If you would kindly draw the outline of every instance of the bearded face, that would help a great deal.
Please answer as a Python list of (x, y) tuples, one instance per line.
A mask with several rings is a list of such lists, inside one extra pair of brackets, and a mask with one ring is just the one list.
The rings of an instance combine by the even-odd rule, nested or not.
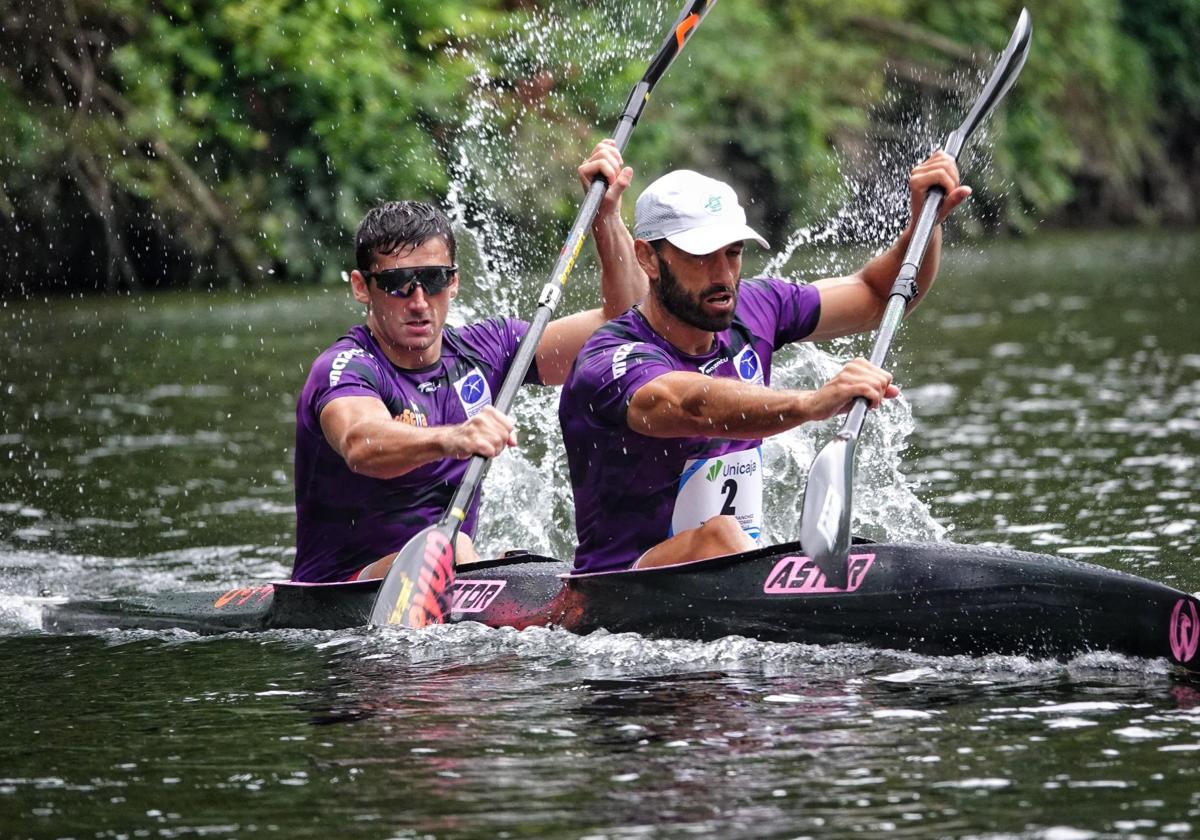
[(692, 293), (681, 283), (660, 253), (658, 262), (659, 272), (658, 282), (652, 285), (657, 299), (661, 306), (672, 315), (686, 324), (706, 331), (719, 332), (729, 327), (733, 319), (737, 301), (738, 285), (736, 279), (732, 284), (718, 283), (708, 284), (697, 293)]

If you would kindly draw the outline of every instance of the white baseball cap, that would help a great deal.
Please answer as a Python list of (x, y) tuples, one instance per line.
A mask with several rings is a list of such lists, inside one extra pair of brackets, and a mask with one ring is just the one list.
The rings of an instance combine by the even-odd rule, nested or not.
[(746, 224), (746, 214), (732, 188), (725, 183), (690, 170), (675, 170), (661, 177), (648, 186), (637, 199), (635, 210), (635, 238), (647, 240), (665, 239), (687, 253), (698, 256), (712, 253), (734, 242), (752, 239), (764, 248), (769, 248), (768, 241)]

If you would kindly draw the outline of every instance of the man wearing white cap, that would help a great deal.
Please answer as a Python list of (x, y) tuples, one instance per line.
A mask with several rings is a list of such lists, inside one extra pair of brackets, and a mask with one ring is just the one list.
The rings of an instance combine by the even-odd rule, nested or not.
[[(851, 275), (799, 285), (775, 278), (740, 279), (744, 240), (769, 244), (747, 224), (744, 210), (729, 185), (684, 169), (655, 180), (636, 201), (634, 250), (651, 289), (646, 301), (600, 328), (582, 348), (563, 389), (559, 411), (574, 492), (578, 543), (575, 572), (596, 572), (669, 564), (739, 552), (756, 547), (762, 530), (762, 438), (845, 411), (856, 397), (865, 397), (873, 408), (899, 393), (890, 374), (860, 357), (815, 391), (770, 389), (771, 354), (790, 341), (828, 339), (877, 327), (912, 232), (912, 223), (892, 246)], [(909, 183), (915, 220), (931, 186), (947, 191), (939, 222), (971, 193), (961, 185), (954, 160), (940, 150), (912, 170)], [(932, 284), (938, 270), (941, 236), (936, 230), (917, 282), (920, 300)]]

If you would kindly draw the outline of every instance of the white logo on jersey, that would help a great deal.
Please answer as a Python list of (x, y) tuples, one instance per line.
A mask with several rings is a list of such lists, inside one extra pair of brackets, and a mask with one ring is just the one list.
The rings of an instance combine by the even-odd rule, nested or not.
[(337, 385), (340, 379), (342, 372), (354, 357), (364, 355), (365, 351), (360, 348), (354, 348), (339, 352), (331, 364), (331, 368), (329, 376), (329, 383), (330, 387)]
[(751, 346), (746, 346), (733, 361), (739, 377), (744, 381), (754, 384), (763, 385), (765, 381), (761, 362), (757, 354)]
[(637, 346), (639, 342), (633, 342), (622, 345), (614, 352), (612, 362), (612, 375), (614, 380), (621, 378), (627, 371), (626, 359)]
[(490, 387), (486, 379), (477, 368), (473, 368), (470, 372), (454, 383), (454, 387), (465, 412), (468, 418), (473, 417), (491, 403), (491, 396)]
[(729, 358), (725, 356), (721, 356), (706, 363), (699, 368), (699, 372), (710, 377), (718, 367), (729, 360)]

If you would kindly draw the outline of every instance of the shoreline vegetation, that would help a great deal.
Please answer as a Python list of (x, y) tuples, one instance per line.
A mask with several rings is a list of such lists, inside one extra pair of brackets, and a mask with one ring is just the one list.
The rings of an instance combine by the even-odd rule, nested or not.
[[(619, 112), (630, 84), (675, 11), (674, 3), (558, 0), (315, 0), (307, 2), (139, 0), (17, 0), (0, 13), (0, 198), (0, 296), (186, 288), (201, 289), (316, 282), (345, 262), (350, 236), (363, 211), (380, 199), (403, 196), (456, 204), (461, 218), (503, 231), (513, 257), (553, 253), (578, 203), (574, 168)], [(902, 181), (909, 163), (941, 137), (1005, 39), (1022, 4), (995, 0), (958, 5), (934, 0), (867, 0), (855, 4), (721, 0), (682, 63), (664, 78), (629, 154), (641, 182), (670, 167), (688, 167), (721, 173), (753, 200), (749, 212), (777, 246), (796, 228), (834, 218), (838, 243), (881, 242), (903, 221)], [(976, 194), (959, 224), (963, 234), (1048, 228), (1200, 224), (1200, 86), (1200, 0), (1064, 0), (1033, 11), (1034, 41), (1028, 66), (980, 147), (991, 152), (963, 162)]]

